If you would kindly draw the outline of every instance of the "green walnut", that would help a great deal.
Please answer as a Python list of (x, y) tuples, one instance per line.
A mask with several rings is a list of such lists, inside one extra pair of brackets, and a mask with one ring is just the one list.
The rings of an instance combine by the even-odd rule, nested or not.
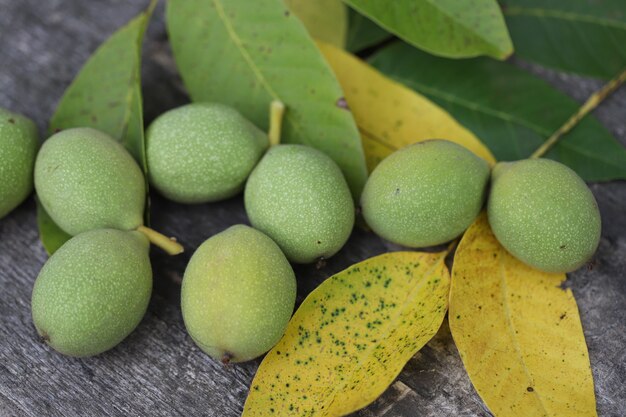
[(499, 163), (494, 168), (492, 176), (492, 186), (488, 203), (488, 216), (491, 227), (499, 242), (513, 255), (526, 264), (547, 272), (570, 272), (580, 267), (592, 257), (599, 243), (601, 228), (600, 214), (594, 196), (584, 182), (573, 170), (558, 162), (546, 159), (530, 159), (515, 162)]
[(146, 311), (152, 290), (152, 271), (148, 255), (149, 243), (144, 234), (108, 229), (102, 229), (83, 233), (70, 239), (46, 262), (35, 282), (32, 297), (32, 316), (37, 331), (43, 341), (59, 352), (66, 355), (79, 357), (96, 355), (110, 349), (118, 344), (137, 327)]
[(39, 142), (37, 129), (35, 125), (30, 119), (0, 108), (0, 179), (0, 218), (4, 217), (16, 207), (33, 191), (33, 169)]
[(147, 132), (147, 155), (150, 182), (161, 194), (174, 201), (182, 203), (201, 203), (217, 201), (231, 197), (241, 191), (248, 176), (261, 157), (268, 146), (268, 137), (232, 107), (214, 103), (199, 103), (186, 105), (162, 114), (152, 123)]
[(245, 189), (245, 208), (251, 224), (272, 238), (283, 251), (289, 260), (298, 263), (309, 263), (322, 258), (329, 258), (341, 249), (349, 237), (354, 224), (354, 205), (349, 188), (338, 166), (326, 155), (312, 148), (301, 145), (279, 145), (271, 148), (262, 159), (250, 176)]
[(90, 128), (74, 128), (58, 132), (43, 143), (35, 164), (35, 186), (40, 202), (57, 225), (70, 235), (75, 235), (90, 230), (104, 228), (114, 228), (122, 230), (133, 230), (142, 225), (146, 191), (143, 173), (133, 158), (122, 145), (106, 134)]
[(282, 336), (293, 311), (296, 294), (296, 282), (294, 273), (289, 263), (277, 245), (263, 233), (244, 225), (236, 225), (206, 240), (193, 255), (184, 274), (181, 297), (184, 323), (191, 337), (202, 350), (213, 358), (226, 362), (241, 362), (255, 358), (272, 348)]
[(364, 219), (372, 230), (381, 237), (394, 243), (413, 248), (432, 246), (444, 243), (460, 235), (473, 221), (479, 213), (484, 203), (490, 170), (488, 163), (462, 146), (446, 140), (429, 140), (404, 147), (387, 157), (375, 168), (366, 184), (361, 197), (361, 206)]

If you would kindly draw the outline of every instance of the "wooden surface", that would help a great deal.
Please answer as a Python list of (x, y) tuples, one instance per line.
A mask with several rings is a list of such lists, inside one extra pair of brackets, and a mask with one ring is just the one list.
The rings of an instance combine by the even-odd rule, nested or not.
[[(247, 221), (240, 197), (215, 205), (182, 206), (155, 197), (153, 208), (153, 227), (179, 238), (188, 251), (180, 257), (170, 258), (154, 249), (155, 291), (146, 316), (136, 331), (114, 350), (93, 358), (75, 359), (61, 356), (39, 342), (31, 322), (30, 301), (31, 286), (47, 257), (38, 240), (33, 198), (0, 222), (0, 416), (239, 416), (247, 391), (259, 361), (225, 367), (202, 354), (185, 332), (179, 308), (179, 282), (190, 255), (203, 240), (230, 225)], [(107, 36), (145, 6), (146, 1), (98, 0), (0, 0), (0, 106), (32, 116), (43, 131), (59, 98), (87, 57)], [(626, 183), (592, 184), (604, 221), (602, 241), (592, 270), (583, 269), (570, 275), (569, 282), (579, 303), (594, 374), (599, 414), (604, 417), (626, 415)], [(467, 378), (445, 323), (438, 336), (411, 360), (392, 387), (374, 404), (354, 415), (365, 416), (490, 416)], [(161, 7), (151, 25), (145, 49), (144, 80), (145, 107), (148, 121), (165, 110), (187, 101), (169, 59)], [(395, 248), (369, 233), (355, 231), (347, 246), (320, 271), (308, 266), (296, 268), (299, 281), (299, 300), (323, 279), (357, 261)], [(562, 75), (519, 63), (580, 101), (602, 84), (596, 81)], [(626, 89), (621, 90), (595, 114), (626, 145)]]

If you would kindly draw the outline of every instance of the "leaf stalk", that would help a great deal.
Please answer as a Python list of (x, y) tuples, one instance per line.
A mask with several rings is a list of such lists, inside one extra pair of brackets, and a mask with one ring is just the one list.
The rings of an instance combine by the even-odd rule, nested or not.
[(558, 141), (563, 136), (579, 123), (586, 115), (592, 111), (605, 99), (620, 87), (626, 80), (626, 69), (612, 79), (599, 90), (592, 94), (579, 109), (574, 115), (573, 115), (536, 150), (530, 157), (531, 159), (543, 157)]

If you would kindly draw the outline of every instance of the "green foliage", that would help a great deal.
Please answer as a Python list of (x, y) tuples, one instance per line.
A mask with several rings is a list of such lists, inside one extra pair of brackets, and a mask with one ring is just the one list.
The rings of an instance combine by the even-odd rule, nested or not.
[(302, 22), (307, 29), (310, 35), (315, 39), (332, 44), (340, 48), (344, 48), (346, 41), (346, 35), (348, 24), (347, 6), (340, 0), (284, 0), (290, 11), (294, 13)]
[(143, 135), (143, 120), (140, 77), (141, 59), (141, 49), (144, 32), (156, 1), (153, 1), (149, 8), (117, 31), (95, 51), (67, 89), (50, 121), (50, 133), (73, 127), (90, 127), (105, 132), (122, 143), (145, 169), (145, 149)]
[(548, 67), (598, 78), (611, 78), (626, 67), (626, 12), (624, 0), (604, 0), (600, 2), (592, 2), (580, 0), (501, 0), (504, 15), (518, 56)]
[[(402, 43), (396, 43), (384, 49), (372, 58), (371, 63), (386, 74), (433, 100), (453, 115), (458, 121), (476, 134), (490, 149), (499, 161), (525, 159), (569, 118), (579, 107), (578, 103), (553, 88), (544, 81), (512, 65), (483, 58), (459, 61), (434, 57)], [(570, 166), (586, 181), (605, 181), (617, 179), (626, 179), (626, 151), (599, 122), (595, 117), (590, 116), (583, 119), (576, 128), (562, 138), (545, 156)]]
[[(141, 58), (141, 47), (144, 33), (157, 0), (151, 0), (150, 7), (112, 35), (90, 58), (65, 92), (50, 122), (50, 133), (63, 129), (74, 127), (92, 127), (105, 132), (121, 142), (131, 153), (146, 173), (147, 169), (145, 154), (140, 76)], [(56, 225), (42, 207), (38, 207), (38, 224), (41, 240), (50, 255), (70, 237)]]
[[(271, 349), (254, 380), (244, 415), (346, 415), (370, 403), (387, 388), (410, 358), (435, 334), (445, 316), (450, 287), (445, 253), (396, 252), (372, 258), (331, 277), (308, 297), (289, 324), (296, 296), (296, 280), (289, 262), (307, 263), (334, 255), (346, 243), (354, 224), (354, 201), (360, 198), (364, 219), (381, 237), (413, 248), (439, 244), (462, 234), (478, 214), (456, 251), (452, 298), (461, 314), (450, 314), (452, 331), (471, 379), (495, 415), (515, 409), (537, 414), (554, 407), (555, 415), (570, 413), (571, 379), (557, 376), (583, 375), (585, 415), (594, 415), (595, 401), (584, 340), (574, 298), (559, 289), (566, 276), (538, 271), (560, 272), (578, 269), (597, 249), (601, 221), (594, 197), (575, 172), (555, 161), (535, 159), (495, 165), (488, 209), (493, 235), (482, 210), (489, 176), (489, 164), (458, 144), (440, 140), (410, 145), (382, 159), (398, 147), (443, 132), (491, 157), (480, 142), (487, 144), (498, 160), (520, 160), (532, 154), (550, 136), (559, 141), (546, 155), (567, 164), (588, 181), (626, 179), (626, 151), (594, 117), (581, 118), (624, 81), (624, 76), (593, 96), (571, 120), (579, 105), (541, 80), (503, 60), (514, 52), (505, 17), (520, 57), (548, 67), (608, 79), (626, 67), (626, 21), (622, 1), (502, 0), (504, 15), (495, 0), (254, 0), (168, 0), (167, 26), (176, 62), (193, 101), (222, 103), (238, 110), (257, 127), (221, 107), (220, 116), (203, 114), (173, 121), (168, 118), (182, 110), (209, 108), (199, 102), (168, 113), (154, 122), (145, 147), (140, 77), (142, 39), (156, 0), (152, 0), (148, 9), (110, 37), (87, 62), (61, 100), (49, 128), (56, 135), (43, 146), (34, 176), (40, 199), (38, 219), (42, 242), (52, 256), (36, 281), (32, 301), (34, 324), (43, 340), (63, 354), (90, 356), (114, 347), (138, 325), (149, 301), (152, 283), (147, 237), (173, 254), (183, 250), (175, 241), (142, 226), (146, 177), (150, 161), (153, 182), (168, 198), (187, 203), (214, 201), (238, 193), (255, 165), (245, 190), (245, 209), (254, 228), (237, 224), (205, 241), (191, 258), (182, 284), (182, 312), (188, 332), (201, 349), (218, 360), (238, 362), (252, 359)], [(374, 66), (415, 91), (417, 95), (342, 52), (320, 42), (327, 63), (313, 38), (358, 52), (395, 37), (405, 40), (382, 48), (371, 60)], [(286, 104), (282, 139), (285, 144), (272, 147), (258, 163), (268, 144), (264, 132), (271, 123), (273, 144), (282, 127), (268, 121), (269, 102)], [(546, 343), (536, 328), (549, 329), (561, 343)], [(361, 134), (374, 169), (368, 182)], [(476, 135), (471, 134), (429, 100), (436, 102)], [(58, 146), (58, 138), (73, 138), (74, 146)], [(556, 378), (534, 378), (546, 369)], [(329, 64), (345, 86), (345, 96)], [(348, 29), (345, 3), (351, 6)], [(548, 394), (540, 402), (532, 392)], [(561, 359), (573, 351), (577, 360)], [(346, 102), (357, 114), (358, 127)], [(277, 389), (275, 380), (289, 381)]]
[(170, 0), (167, 4), (167, 26), (176, 62), (189, 93), (194, 101), (216, 101), (233, 106), (260, 128), (268, 129), (268, 108), (272, 100), (282, 101), (287, 107), (284, 119), (282, 142), (309, 145), (323, 151), (337, 162), (346, 177), (355, 197), (359, 195), (366, 179), (365, 161), (357, 128), (350, 112), (345, 109), (343, 94), (338, 83), (302, 24), (286, 8), (281, 0), (260, 0), (253, 2), (246, 0)]
[(349, 9), (348, 16), (348, 30), (346, 42), (346, 49), (351, 52), (355, 53), (369, 47), (371, 47), (393, 36), (393, 35), (388, 32), (366, 17), (352, 9)]
[(447, 0), (398, 0), (390, 1), (368, 0), (344, 0), (351, 6), (391, 32), (415, 46), (436, 55), (454, 58), (470, 57), (486, 55), (499, 59), (505, 59), (514, 51), (503, 18), (496, 0), (477, 0), (469, 1)]
[(73, 237), (61, 229), (54, 221), (46, 211), (38, 198), (37, 200), (37, 223), (40, 234), (40, 239), (43, 246), (47, 253), (50, 255), (54, 254), (63, 244)]

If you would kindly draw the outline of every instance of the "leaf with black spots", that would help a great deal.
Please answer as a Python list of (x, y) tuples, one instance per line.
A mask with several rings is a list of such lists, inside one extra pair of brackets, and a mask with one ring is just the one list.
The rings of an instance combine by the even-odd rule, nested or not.
[(446, 314), (449, 288), (449, 272), (443, 260), (447, 253), (393, 252), (368, 259), (330, 277), (308, 296), (294, 315), (281, 341), (267, 354), (255, 376), (243, 413), (243, 417), (270, 416), (338, 416), (345, 415), (364, 407), (380, 396), (394, 380), (405, 365), (437, 332)]

